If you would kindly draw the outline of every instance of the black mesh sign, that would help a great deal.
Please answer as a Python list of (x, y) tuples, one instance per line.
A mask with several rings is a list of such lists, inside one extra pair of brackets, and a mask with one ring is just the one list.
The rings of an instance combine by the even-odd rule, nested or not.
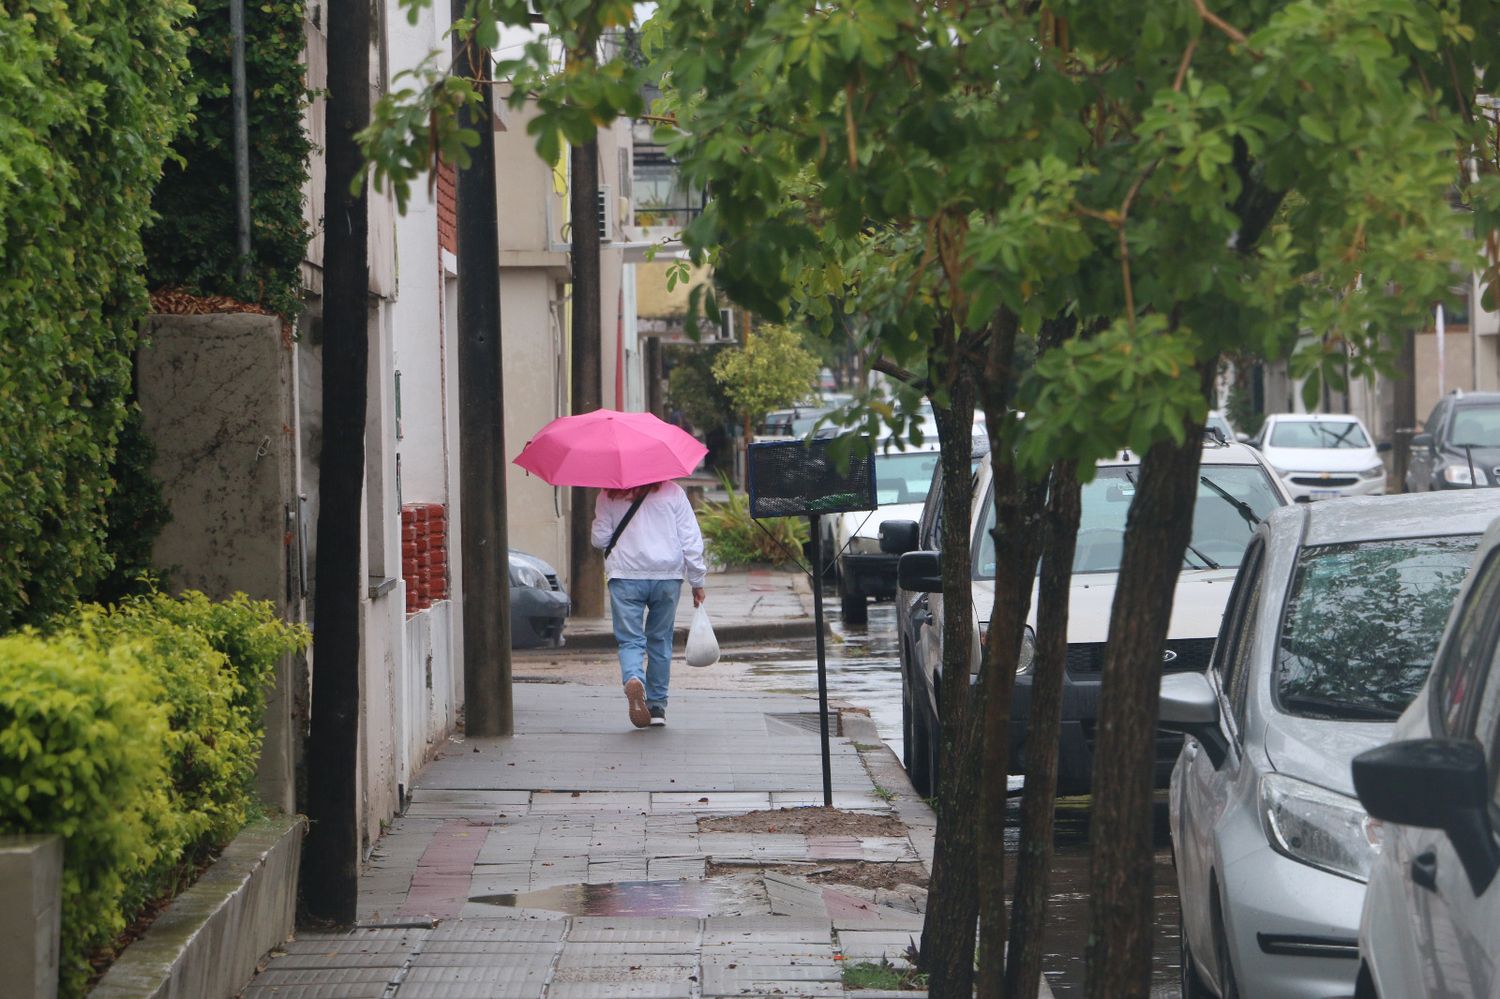
[(877, 507), (872, 457), (848, 454), (844, 467), (830, 452), (831, 439), (753, 442), (748, 449), (748, 486), (751, 517), (762, 518), (873, 510)]

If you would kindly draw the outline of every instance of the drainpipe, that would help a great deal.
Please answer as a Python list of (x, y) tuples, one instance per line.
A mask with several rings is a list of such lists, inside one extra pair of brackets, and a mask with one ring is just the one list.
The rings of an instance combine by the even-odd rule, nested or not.
[(238, 275), (241, 281), (248, 280), (250, 274), (251, 230), (248, 136), (246, 67), (245, 62), (245, 17), (244, 0), (229, 0), (232, 56), (233, 149), (235, 169)]

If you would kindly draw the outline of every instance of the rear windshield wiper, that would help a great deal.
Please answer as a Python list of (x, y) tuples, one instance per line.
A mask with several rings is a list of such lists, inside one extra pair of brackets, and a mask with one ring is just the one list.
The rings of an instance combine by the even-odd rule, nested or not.
[(1283, 707), (1311, 712), (1330, 718), (1369, 720), (1392, 720), (1400, 716), (1400, 710), (1376, 704), (1356, 703), (1311, 695), (1282, 693), (1279, 698)]

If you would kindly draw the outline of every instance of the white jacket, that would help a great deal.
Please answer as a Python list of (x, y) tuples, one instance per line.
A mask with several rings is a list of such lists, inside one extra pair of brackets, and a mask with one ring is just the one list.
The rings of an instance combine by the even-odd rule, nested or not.
[[(702, 536), (694, 513), (684, 491), (676, 482), (667, 481), (648, 494), (622, 533), (606, 563), (607, 576), (611, 579), (685, 579), (693, 587), (703, 587), (706, 574)], [(591, 535), (592, 546), (602, 550), (607, 546), (617, 524), (623, 519), (631, 504), (630, 498), (612, 499), (602, 490), (598, 495)]]

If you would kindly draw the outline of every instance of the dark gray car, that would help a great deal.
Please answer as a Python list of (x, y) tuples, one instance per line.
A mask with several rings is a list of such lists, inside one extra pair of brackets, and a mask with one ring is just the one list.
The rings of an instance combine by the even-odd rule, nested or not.
[(1440, 398), (1421, 432), (1412, 438), (1405, 485), (1408, 492), (1462, 489), (1500, 485), (1500, 392), (1464, 392), (1456, 390)]
[(566, 619), (570, 612), (570, 599), (560, 585), (555, 569), (540, 559), (522, 552), (509, 550), (511, 648), (559, 647), (564, 644), (563, 633)]

